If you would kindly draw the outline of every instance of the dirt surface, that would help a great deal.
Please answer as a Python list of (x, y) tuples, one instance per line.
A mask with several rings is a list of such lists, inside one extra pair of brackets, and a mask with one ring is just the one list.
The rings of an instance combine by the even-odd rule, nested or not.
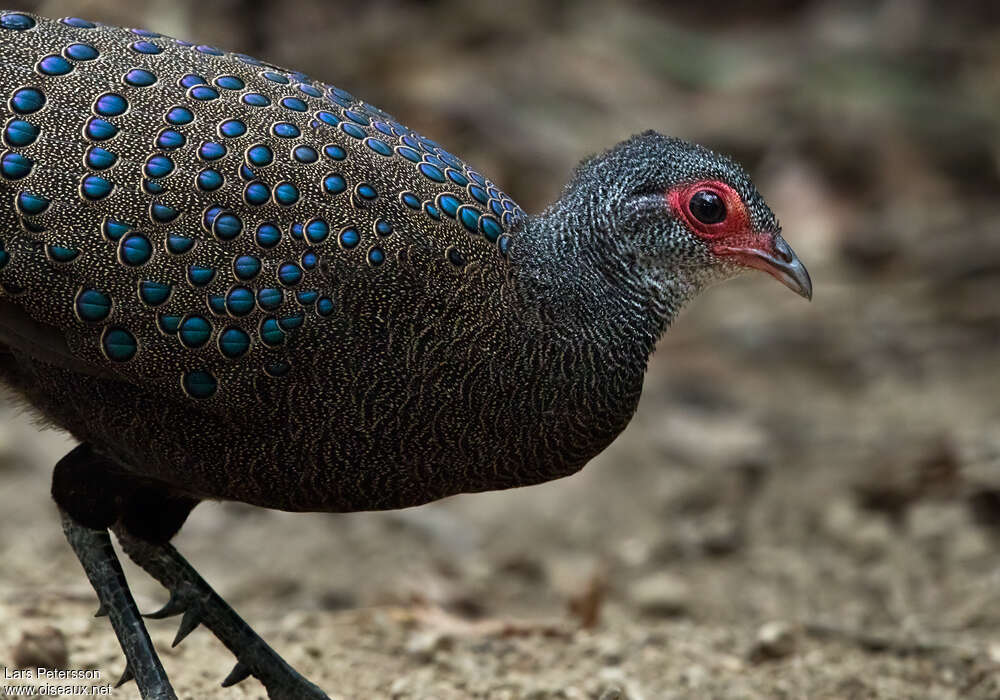
[[(962, 16), (946, 16), (933, 3), (798, 3), (712, 4), (712, 13), (656, 10), (654, 3), (369, 3), (362, 6), (311, 1), (130, 4), (90, 1), (11, 4), (53, 16), (69, 14), (152, 29), (247, 52), (306, 71), (362, 95), (490, 173), (527, 209), (536, 210), (556, 193), (576, 159), (644, 128), (655, 128), (731, 151), (746, 163), (814, 278), (815, 302), (808, 304), (759, 274), (710, 290), (687, 309), (653, 357), (639, 414), (621, 438), (576, 476), (530, 489), (458, 497), (403, 512), (299, 516), (216, 502), (200, 505), (174, 543), (230, 603), (291, 663), (336, 698), (590, 698), (1000, 698), (1000, 199), (998, 193), (1000, 26), (990, 3), (970, 3)], [(39, 432), (9, 399), (0, 408), (0, 668), (43, 660), (102, 673), (96, 684), (113, 683), (125, 664), (106, 619), (94, 619), (95, 597), (65, 541), (47, 492), (50, 466), (73, 445), (57, 432)], [(259, 682), (219, 688), (234, 661), (204, 628), (171, 649), (176, 621), (150, 621), (150, 631), (181, 698), (263, 698)], [(167, 600), (164, 591), (134, 567), (125, 566), (141, 609), (153, 610)], [(112, 697), (138, 697), (133, 683)]]

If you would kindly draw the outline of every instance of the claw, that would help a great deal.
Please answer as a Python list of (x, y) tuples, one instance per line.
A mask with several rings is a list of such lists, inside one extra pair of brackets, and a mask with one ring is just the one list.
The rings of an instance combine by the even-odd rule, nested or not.
[(184, 599), (179, 594), (171, 593), (169, 600), (162, 608), (154, 612), (145, 614), (144, 617), (154, 619), (162, 619), (180, 614), (187, 611), (188, 606)]
[(195, 629), (201, 623), (202, 617), (199, 610), (195, 607), (190, 607), (184, 613), (179, 628), (171, 646), (175, 647)]
[(108, 609), (102, 601), (94, 615), (95, 618), (98, 618), (108, 616)]
[(115, 688), (119, 688), (129, 681), (134, 680), (135, 676), (131, 665), (127, 664), (121, 676), (115, 685)]
[(222, 683), (222, 687), (229, 687), (237, 684), (249, 677), (252, 673), (250, 667), (239, 661), (238, 660), (232, 670)]

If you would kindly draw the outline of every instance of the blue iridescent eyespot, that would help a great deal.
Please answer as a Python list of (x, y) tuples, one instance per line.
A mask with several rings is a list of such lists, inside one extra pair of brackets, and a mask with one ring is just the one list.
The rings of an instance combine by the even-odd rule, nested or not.
[(243, 222), (238, 216), (230, 212), (226, 212), (220, 214), (213, 219), (211, 228), (214, 235), (223, 240), (231, 240), (239, 236), (243, 229)]
[(46, 104), (46, 97), (40, 90), (33, 88), (23, 88), (15, 91), (12, 96), (10, 102), (10, 106), (12, 110), (20, 114), (31, 114), (41, 109)]
[(25, 216), (34, 216), (43, 213), (50, 205), (50, 200), (44, 197), (27, 192), (21, 192), (17, 195), (16, 204), (19, 213)]
[(181, 385), (186, 394), (192, 398), (197, 399), (208, 399), (216, 393), (218, 386), (217, 381), (213, 375), (206, 371), (194, 371), (183, 374), (181, 378)]
[(73, 64), (60, 55), (53, 54), (43, 57), (37, 64), (36, 69), (40, 74), (51, 76), (60, 76), (65, 75), (73, 70)]
[(144, 166), (144, 173), (147, 177), (154, 178), (158, 178), (165, 177), (173, 172), (175, 166), (173, 160), (168, 156), (161, 154), (154, 154), (148, 158)]
[(157, 33), (152, 31), (139, 28), (132, 28), (128, 30), (133, 34), (137, 36), (149, 38), (159, 38), (162, 36)]
[(218, 340), (218, 346), (221, 353), (226, 357), (230, 359), (235, 359), (241, 357), (249, 350), (251, 342), (250, 336), (244, 331), (238, 328), (233, 327), (229, 327), (220, 334)]
[(293, 97), (286, 97), (281, 100), (281, 105), (286, 108), (294, 111), (303, 112), (307, 111), (308, 105), (301, 99)]
[(270, 200), (271, 194), (270, 188), (262, 182), (258, 181), (252, 181), (245, 186), (244, 193), (244, 200), (249, 204), (255, 206), (260, 206), (266, 203)]
[(208, 284), (214, 279), (216, 272), (214, 268), (193, 264), (188, 266), (187, 271), (187, 278), (189, 283), (193, 286), (198, 287), (202, 287)]
[(306, 237), (310, 243), (320, 243), (324, 241), (329, 234), (330, 230), (329, 224), (323, 219), (316, 218), (306, 222), (304, 231)]
[(303, 271), (300, 266), (295, 263), (287, 262), (281, 265), (278, 270), (278, 278), (280, 283), (285, 286), (293, 286), (298, 284), (301, 280), (303, 275)]
[(340, 246), (346, 249), (351, 249), (357, 246), (360, 241), (360, 236), (354, 228), (346, 228), (340, 232), (339, 239)]
[(67, 26), (84, 29), (91, 29), (96, 28), (96, 25), (92, 22), (79, 18), (71, 17), (67, 17), (60, 20), (61, 23)]
[(478, 223), (481, 212), (470, 205), (463, 205), (457, 212), (459, 220), (470, 233), (478, 233)]
[(105, 93), (96, 99), (93, 109), (96, 115), (107, 117), (119, 116), (128, 110), (128, 102), (123, 96), (113, 93)]
[(230, 75), (224, 75), (216, 78), (214, 82), (218, 87), (229, 90), (241, 90), (246, 86), (243, 80), (236, 76)]
[(85, 160), (87, 167), (97, 170), (102, 170), (111, 167), (117, 160), (117, 155), (107, 150), (97, 146), (91, 146), (86, 153)]
[(342, 192), (346, 189), (346, 181), (342, 175), (338, 174), (330, 174), (325, 177), (323, 181), (323, 187), (326, 192), (330, 194), (338, 194)]
[(285, 181), (278, 184), (274, 189), (274, 198), (276, 203), (283, 206), (290, 206), (295, 204), (299, 199), (299, 192), (297, 188), (293, 183)]
[(340, 127), (343, 132), (352, 137), (358, 139), (362, 139), (366, 137), (366, 132), (360, 127), (352, 123), (346, 122), (341, 122)]
[(232, 119), (222, 122), (219, 126), (219, 132), (221, 136), (233, 138), (241, 136), (245, 134), (247, 130), (246, 124), (239, 120)]
[(26, 156), (18, 153), (6, 152), (0, 159), (0, 175), (7, 179), (14, 180), (21, 179), (29, 175), (34, 165), (34, 161)]
[(415, 150), (406, 146), (397, 146), (395, 151), (411, 162), (418, 163), (422, 161), (422, 156)]
[(142, 54), (153, 55), (160, 54), (163, 49), (152, 42), (144, 41), (136, 41), (131, 44), (130, 48), (135, 51)]
[(78, 61), (87, 61), (95, 59), (99, 56), (98, 51), (92, 46), (80, 43), (75, 43), (66, 47), (63, 52), (66, 57)]
[(286, 122), (279, 122), (272, 125), (271, 130), (272, 135), (281, 138), (298, 138), (301, 134), (300, 129), (293, 124)]
[(150, 218), (153, 223), (158, 224), (169, 223), (178, 217), (181, 212), (176, 208), (158, 202), (154, 202), (150, 205), (149, 212)]
[(509, 246), (510, 242), (510, 237), (506, 235), (502, 235), (499, 239), (498, 243), (498, 247), (501, 254), (505, 257), (508, 255)]
[(219, 172), (211, 169), (203, 169), (198, 174), (196, 178), (196, 186), (203, 191), (213, 191), (221, 187), (224, 183), (224, 178)]
[(312, 97), (317, 98), (322, 98), (322, 92), (313, 86), (305, 83), (299, 83), (296, 87), (302, 92)]
[(317, 254), (311, 250), (306, 250), (301, 257), (301, 264), (304, 269), (314, 269), (317, 265), (319, 261)]
[(283, 302), (284, 298), (282, 290), (274, 288), (262, 288), (257, 293), (257, 302), (261, 309), (267, 311), (273, 311), (280, 307)]
[(135, 68), (128, 71), (123, 79), (126, 84), (136, 87), (147, 87), (157, 83), (157, 77), (152, 72), (142, 69)]
[(148, 262), (152, 254), (152, 247), (148, 238), (144, 235), (140, 233), (131, 233), (120, 240), (118, 248), (118, 255), (120, 263), (129, 266), (140, 266)]
[(106, 328), (102, 334), (101, 342), (103, 352), (108, 359), (114, 362), (126, 362), (130, 360), (137, 354), (138, 344), (134, 334), (123, 328)]
[(471, 196), (482, 204), (486, 204), (488, 201), (488, 196), (486, 192), (482, 187), (475, 185), (469, 185), (468, 191)]
[(337, 116), (327, 111), (319, 111), (314, 114), (318, 120), (330, 126), (336, 126), (342, 121)]
[(249, 289), (245, 287), (235, 287), (228, 292), (226, 299), (226, 308), (229, 313), (236, 317), (244, 316), (252, 312), (255, 306), (255, 300), (253, 292)]
[(246, 162), (250, 165), (258, 167), (266, 167), (272, 163), (274, 157), (271, 148), (263, 144), (257, 144), (246, 150)]
[(309, 306), (315, 303), (318, 296), (318, 292), (313, 290), (304, 290), (296, 293), (296, 298), (299, 303), (304, 306)]
[(498, 238), (503, 231), (501, 224), (493, 216), (485, 215), (480, 218), (479, 223), (480, 229), (486, 238), (492, 242), (496, 242)]
[(436, 221), (441, 221), (441, 211), (430, 201), (424, 202), (424, 210), (427, 215), (431, 218)]
[(373, 247), (368, 252), (367, 259), (369, 264), (373, 266), (379, 266), (385, 261), (385, 253), (381, 248)]
[(219, 56), (225, 55), (223, 51), (215, 47), (207, 45), (199, 45), (194, 48), (199, 52), (203, 53), (208, 55)]
[(186, 89), (188, 89), (196, 85), (204, 85), (208, 82), (202, 77), (194, 74), (186, 74), (179, 80), (179, 84)]
[(261, 73), (261, 76), (270, 81), (275, 82), (281, 84), (289, 84), (289, 79), (281, 74), (271, 71), (266, 71)]
[(377, 198), (377, 191), (370, 183), (359, 183), (355, 190), (358, 197), (364, 200), (372, 200)]
[(111, 192), (113, 188), (113, 184), (109, 181), (97, 175), (87, 175), (82, 179), (80, 189), (81, 194), (84, 198), (94, 201), (102, 199), (108, 196)]
[(205, 345), (211, 337), (211, 325), (208, 320), (200, 316), (188, 316), (180, 322), (178, 329), (178, 336), (181, 344), (190, 349), (194, 349)]
[(261, 262), (259, 258), (249, 255), (243, 255), (236, 258), (233, 265), (235, 275), (241, 280), (245, 281), (250, 280), (257, 276), (261, 269)]
[(418, 167), (421, 173), (426, 177), (434, 182), (443, 183), (445, 179), (444, 173), (437, 167), (429, 163), (420, 163)]
[(265, 319), (260, 326), (260, 334), (261, 340), (264, 344), (272, 347), (280, 345), (285, 341), (285, 334), (280, 328), (276, 319)]
[(421, 200), (412, 192), (407, 191), (400, 194), (400, 198), (404, 205), (412, 209), (421, 209)]
[(258, 245), (266, 249), (272, 248), (280, 242), (281, 234), (280, 230), (273, 223), (266, 222), (259, 225), (255, 235), (255, 239)]
[(219, 159), (225, 156), (227, 152), (227, 148), (223, 144), (212, 142), (205, 142), (200, 147), (198, 153), (200, 158), (207, 161), (211, 161)]
[(164, 193), (166, 189), (165, 185), (158, 181), (147, 179), (142, 179), (142, 191), (152, 196), (157, 196)]
[(140, 299), (143, 303), (153, 307), (161, 305), (169, 299), (172, 289), (171, 285), (153, 281), (146, 280), (139, 283), (138, 291)]
[(292, 155), (295, 160), (301, 163), (312, 163), (317, 161), (319, 157), (318, 153), (314, 148), (307, 146), (297, 146), (292, 150)]
[(0, 17), (0, 27), (10, 30), (19, 31), (24, 31), (33, 28), (36, 23), (34, 19), (27, 15), (18, 13), (8, 13)]
[(454, 169), (450, 168), (446, 170), (446, 174), (449, 179), (458, 186), (463, 187), (467, 185), (470, 181), (463, 174)]
[(301, 327), (305, 318), (305, 314), (300, 312), (295, 314), (281, 318), (278, 322), (281, 328), (286, 331), (290, 331)]
[(112, 304), (110, 297), (106, 294), (95, 289), (85, 289), (80, 290), (75, 298), (74, 307), (77, 315), (82, 321), (90, 323), (97, 323), (102, 321), (110, 315)]
[(195, 246), (195, 239), (177, 234), (169, 234), (166, 240), (166, 245), (168, 252), (174, 255), (180, 255), (188, 252)]
[(105, 237), (112, 241), (119, 241), (123, 235), (133, 229), (134, 227), (126, 223), (115, 220), (106, 217), (102, 224), (102, 232)]
[(259, 107), (265, 107), (270, 105), (270, 99), (264, 95), (257, 93), (247, 93), (242, 96), (242, 102), (250, 106)]
[(221, 316), (226, 314), (225, 299), (222, 295), (214, 294), (209, 294), (207, 297), (207, 304), (211, 312), (215, 315)]
[(47, 244), (45, 250), (47, 258), (52, 261), (59, 264), (63, 264), (71, 262), (79, 256), (79, 249), (71, 248), (55, 245)]
[(103, 119), (95, 117), (91, 117), (88, 121), (85, 126), (84, 132), (86, 137), (95, 141), (103, 141), (108, 140), (114, 137), (118, 134), (118, 127)]
[(325, 156), (333, 160), (340, 161), (346, 159), (346, 150), (339, 146), (334, 144), (325, 145), (323, 151)]
[(393, 148), (381, 140), (373, 137), (367, 137), (364, 142), (371, 150), (383, 156), (388, 157), (393, 155)]
[(392, 234), (393, 228), (392, 223), (384, 219), (378, 219), (374, 225), (374, 229), (377, 234), (384, 237)]
[(40, 132), (38, 127), (26, 121), (18, 119), (13, 119), (7, 123), (3, 131), (3, 140), (8, 146), (17, 147), (25, 147), (33, 143), (37, 138)]
[(176, 335), (181, 318), (179, 315), (166, 314), (159, 314), (157, 317), (157, 323), (162, 333), (169, 335)]
[(219, 91), (212, 87), (205, 85), (195, 85), (188, 90), (188, 95), (190, 98), (202, 101), (210, 101), (219, 98)]
[(193, 113), (188, 108), (180, 106), (175, 106), (169, 110), (165, 118), (168, 123), (175, 125), (182, 125), (187, 124), (193, 121), (194, 117)]
[(456, 217), (458, 207), (460, 206), (460, 202), (457, 197), (450, 194), (440, 194), (437, 199), (437, 204), (444, 213), (453, 218)]
[(166, 150), (172, 150), (184, 146), (186, 140), (183, 134), (177, 131), (170, 129), (165, 129), (160, 131), (155, 141), (156, 147)]
[(335, 307), (333, 301), (327, 297), (320, 297), (316, 303), (316, 311), (321, 316), (329, 316), (333, 312)]

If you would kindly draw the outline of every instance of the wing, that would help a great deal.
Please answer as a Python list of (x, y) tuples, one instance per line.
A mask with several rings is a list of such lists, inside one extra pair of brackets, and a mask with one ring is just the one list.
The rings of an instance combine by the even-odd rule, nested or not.
[(18, 12), (0, 16), (0, 92), (5, 100), (0, 186), (0, 341), (40, 360), (152, 386), (186, 400), (217, 401), (224, 386), (230, 403), (239, 386), (288, 373), (298, 344), (346, 312), (341, 297), (346, 283), (373, 285), (391, 282), (415, 246), (436, 262), (431, 274), (455, 274), (467, 267), (503, 267), (510, 234), (524, 214), (511, 199), (453, 155), (345, 91), (248, 57), (136, 30), (119, 29), (70, 18), (53, 21)]

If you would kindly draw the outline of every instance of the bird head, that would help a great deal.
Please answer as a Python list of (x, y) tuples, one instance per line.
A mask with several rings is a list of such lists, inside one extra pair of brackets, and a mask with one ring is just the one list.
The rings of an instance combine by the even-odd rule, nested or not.
[(766, 272), (803, 297), (811, 300), (812, 286), (807, 270), (781, 235), (778, 222), (739, 164), (706, 148), (650, 131), (636, 136), (581, 164), (562, 197), (563, 212), (569, 202), (586, 221), (578, 222), (595, 231), (605, 240), (613, 239), (633, 253), (635, 263), (653, 283), (671, 286), (671, 291), (687, 297), (711, 283), (734, 276), (751, 268)]

